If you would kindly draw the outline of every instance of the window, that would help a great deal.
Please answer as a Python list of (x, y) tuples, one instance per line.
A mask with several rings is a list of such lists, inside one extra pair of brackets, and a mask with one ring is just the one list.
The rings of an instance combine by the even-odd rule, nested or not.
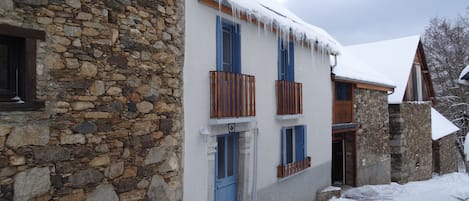
[(335, 93), (336, 100), (341, 101), (348, 101), (352, 99), (351, 95), (352, 89), (352, 84), (348, 83), (340, 82), (335, 82), (335, 89), (336, 95)]
[(293, 82), (294, 80), (294, 43), (292, 42), (285, 42), (284, 40), (280, 39), (278, 41), (278, 79), (281, 80), (285, 80)]
[(423, 92), (422, 87), (423, 89), (422, 82), (422, 77), (421, 68), (420, 64), (414, 64), (412, 71), (413, 76), (412, 81), (413, 79), (413, 83), (412, 83), (414, 88), (413, 93), (413, 99), (417, 101), (422, 101), (423, 99)]
[(42, 31), (21, 28), (8, 25), (0, 24), (0, 110), (2, 111), (28, 109), (35, 109), (43, 107), (43, 103), (39, 103), (35, 101), (35, 96), (36, 54), (36, 40), (39, 39), (45, 40), (45, 33)]
[(240, 53), (240, 30), (239, 25), (229, 21), (217, 17), (217, 70), (220, 71), (237, 73), (241, 73), (240, 62), (241, 64)]
[(424, 72), (422, 65), (417, 62), (413, 64), (409, 78), (406, 89), (404, 100), (407, 101), (425, 101), (429, 100), (429, 97), (427, 85), (425, 83), (425, 77), (423, 74), (423, 70)]
[(23, 53), (22, 47), (24, 47), (24, 40), (19, 38), (11, 37), (0, 36), (0, 102), (22, 102), (19, 96), (19, 79), (18, 75), (22, 69), (21, 69), (19, 65), (22, 58)]
[(306, 156), (306, 137), (305, 126), (302, 125), (298, 126), (282, 128), (282, 165), (287, 165), (287, 164), (299, 162), (305, 160)]

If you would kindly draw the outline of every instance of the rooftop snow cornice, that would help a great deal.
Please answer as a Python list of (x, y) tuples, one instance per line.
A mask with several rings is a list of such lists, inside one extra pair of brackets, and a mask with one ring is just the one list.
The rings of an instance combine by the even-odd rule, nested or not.
[(286, 8), (272, 0), (225, 0), (227, 3), (221, 3), (223, 0), (198, 0), (201, 2), (230, 15), (257, 25), (265, 29), (268, 29), (276, 33), (281, 37), (294, 40), (303, 43), (319, 47), (328, 53), (334, 55), (338, 55), (340, 52), (339, 43), (325, 31), (304, 21)]

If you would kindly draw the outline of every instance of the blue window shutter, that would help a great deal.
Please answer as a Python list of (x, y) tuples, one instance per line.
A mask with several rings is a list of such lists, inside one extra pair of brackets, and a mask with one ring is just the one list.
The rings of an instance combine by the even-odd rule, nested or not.
[(233, 53), (233, 66), (234, 72), (239, 73), (241, 73), (241, 43), (240, 28), (239, 24), (235, 24), (234, 27), (233, 33), (234, 31), (233, 38), (234, 36), (233, 43), (234, 43), (233, 48), (234, 48)]
[(281, 157), (282, 165), (286, 165), (287, 164), (286, 159), (286, 128), (282, 128), (281, 133)]
[(304, 152), (304, 157), (305, 159), (308, 155), (307, 150), (307, 146), (308, 142), (307, 137), (308, 136), (307, 133), (308, 133), (307, 131), (307, 127), (308, 126), (304, 125), (301, 127), (303, 128), (304, 142), (304, 148), (303, 146)]
[(287, 75), (288, 77), (288, 81), (292, 81), (293, 82), (295, 80), (294, 75), (294, 44), (293, 42), (289, 42), (288, 52), (289, 56), (288, 63), (288, 71)]
[(282, 39), (278, 38), (278, 80), (279, 80), (283, 79), (281, 77), (281, 73), (282, 57)]
[(305, 137), (304, 126), (295, 126), (295, 161), (300, 161), (304, 160), (305, 156)]
[(222, 59), (222, 53), (223, 49), (222, 44), (223, 43), (222, 38), (222, 21), (219, 15), (216, 18), (216, 68), (218, 71), (222, 71), (223, 70)]

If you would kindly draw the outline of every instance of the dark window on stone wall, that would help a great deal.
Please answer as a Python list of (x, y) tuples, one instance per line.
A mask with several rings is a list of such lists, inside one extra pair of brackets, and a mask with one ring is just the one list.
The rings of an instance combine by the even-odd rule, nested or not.
[(340, 82), (336, 82), (335, 85), (335, 89), (336, 95), (335, 93), (336, 99), (337, 100), (344, 101), (351, 100), (352, 86), (352, 84), (348, 83)]
[(42, 108), (44, 104), (36, 101), (36, 86), (36, 47), (37, 39), (45, 40), (45, 32), (31, 29), (27, 29), (3, 24), (0, 24), (0, 111), (31, 110)]
[(19, 96), (21, 95), (19, 83), (19, 73), (22, 73), (23, 69), (20, 67), (20, 63), (23, 59), (22, 56), (24, 56), (24, 40), (18, 38), (12, 37), (0, 36), (0, 102), (15, 102), (20, 101)]

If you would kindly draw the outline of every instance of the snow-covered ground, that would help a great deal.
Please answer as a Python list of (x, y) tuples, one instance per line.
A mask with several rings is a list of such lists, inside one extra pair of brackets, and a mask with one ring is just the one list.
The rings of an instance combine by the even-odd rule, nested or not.
[(346, 191), (341, 198), (334, 198), (329, 201), (469, 201), (469, 176), (465, 173), (452, 173), (440, 176), (434, 176), (431, 180), (416, 182), (412, 182), (402, 185), (396, 183), (392, 183), (388, 185), (381, 185), (365, 186), (351, 189)]

